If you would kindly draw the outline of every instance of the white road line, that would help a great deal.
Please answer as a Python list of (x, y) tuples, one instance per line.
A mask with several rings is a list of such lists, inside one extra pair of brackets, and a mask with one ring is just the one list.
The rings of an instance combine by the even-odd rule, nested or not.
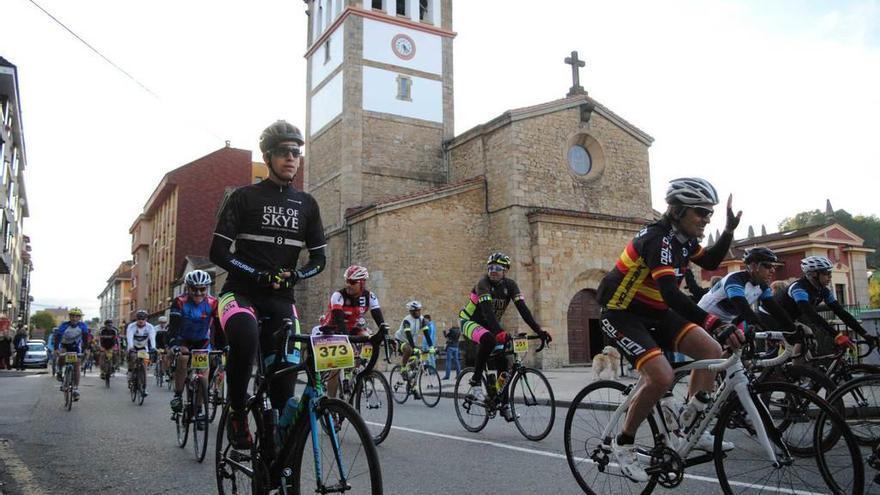
[(6, 466), (7, 471), (20, 487), (22, 492), (31, 495), (44, 495), (47, 493), (37, 483), (33, 474), (15, 453), (10, 446), (8, 440), (2, 440), (0, 443), (0, 461)]
[[(391, 428), (412, 433), (465, 442), (485, 445), (520, 452), (548, 457), (558, 459), (566, 460), (566, 455), (558, 453), (527, 448), (483, 440), (469, 438), (446, 434), (414, 429), (410, 428), (392, 425)], [(772, 487), (757, 484), (728, 480), (728, 484), (748, 488), (758, 488), (764, 490), (795, 495), (824, 495), (823, 493)], [(688, 474), (684, 474), (685, 478), (697, 481), (703, 481), (717, 485), (719, 482), (717, 478)], [(586, 462), (594, 462), (590, 459), (576, 457), (575, 460)], [(384, 425), (372, 422), (366, 423), (376, 426), (382, 426)]]

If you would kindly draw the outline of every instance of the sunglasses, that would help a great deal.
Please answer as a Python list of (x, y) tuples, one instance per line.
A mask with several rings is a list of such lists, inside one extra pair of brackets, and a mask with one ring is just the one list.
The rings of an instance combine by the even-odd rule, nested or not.
[(488, 272), (491, 273), (495, 273), (504, 272), (508, 269), (505, 267), (501, 265), (493, 264), (492, 265), (488, 265)]
[(831, 271), (827, 270), (817, 271), (818, 276), (819, 275), (829, 276), (831, 275)]
[(293, 146), (280, 146), (270, 150), (271, 156), (278, 158), (282, 158), (287, 156), (288, 154), (292, 154), (294, 158), (301, 156), (301, 151), (299, 147)]
[(714, 212), (712, 209), (701, 207), (693, 207), (691, 208), (699, 217), (704, 218), (711, 218)]
[(358, 285), (363, 280), (352, 280), (350, 279), (345, 282), (349, 285)]
[(144, 317), (139, 317), (138, 316), (137, 321), (144, 321), (148, 318)]
[(775, 269), (777, 266), (775, 264), (767, 262), (761, 262), (760, 265), (761, 267), (769, 270), (770, 269)]
[(208, 289), (206, 288), (208, 287), (191, 287), (187, 289), (189, 290), (189, 292), (198, 294), (201, 293), (206, 293)]

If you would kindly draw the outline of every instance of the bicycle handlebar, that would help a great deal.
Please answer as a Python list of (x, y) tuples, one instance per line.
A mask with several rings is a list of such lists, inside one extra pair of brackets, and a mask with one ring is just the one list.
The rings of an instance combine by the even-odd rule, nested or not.
[[(276, 371), (272, 372), (273, 379), (287, 374), (305, 370), (308, 366), (308, 361), (301, 358), (300, 364), (279, 370), (277, 366), (281, 364), (282, 352), (277, 351), (282, 350), (286, 353), (286, 349), (281, 349), (287, 345), (285, 344), (289, 341), (304, 343), (311, 349), (311, 339), (312, 335), (306, 334), (292, 334), (293, 321), (289, 319), (285, 319), (282, 328), (276, 333), (281, 337), (276, 339), (276, 356), (274, 364)], [(376, 334), (365, 336), (348, 336), (349, 342), (356, 344), (369, 343), (375, 347), (379, 345), (385, 338), (387, 331), (383, 326)], [(379, 353), (375, 351), (362, 372), (366, 373), (372, 370), (378, 359)], [(322, 333), (327, 329), (335, 329), (335, 327), (322, 327)]]
[(725, 370), (729, 368), (739, 361), (741, 356), (741, 349), (737, 349), (731, 356), (721, 363), (709, 365), (707, 368), (710, 372), (716, 372)]

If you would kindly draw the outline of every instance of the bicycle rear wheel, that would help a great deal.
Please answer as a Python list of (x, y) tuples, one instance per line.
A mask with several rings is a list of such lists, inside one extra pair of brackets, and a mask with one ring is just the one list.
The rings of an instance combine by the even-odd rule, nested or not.
[(408, 398), (410, 391), (407, 379), (402, 375), (402, 369), (400, 365), (395, 365), (392, 369), (390, 373), (389, 383), (394, 401), (400, 404), (405, 403)]
[(111, 370), (111, 366), (107, 362), (106, 356), (103, 360), (103, 364), (102, 369), (104, 376), (105, 387), (108, 388), (110, 387)]
[[(720, 412), (715, 428), (715, 468), (722, 491), (727, 494), (788, 493), (818, 493), (861, 494), (864, 484), (864, 469), (857, 442), (837, 412), (824, 400), (814, 393), (789, 383), (769, 382), (754, 385), (753, 399), (761, 415), (760, 420), (767, 431), (769, 439), (779, 461), (777, 467), (769, 459), (764, 447), (759, 441), (753, 424), (754, 418), (747, 418), (739, 400), (731, 400)], [(722, 453), (722, 441), (733, 442), (735, 449)], [(796, 454), (791, 446), (811, 450), (809, 455)], [(761, 401), (765, 396), (778, 403), (765, 408)], [(798, 407), (783, 408), (778, 405), (784, 403), (797, 404)], [(828, 430), (834, 430), (834, 435), (828, 435)], [(826, 442), (833, 436), (834, 442)], [(786, 449), (793, 455), (786, 455)]]
[[(576, 395), (567, 412), (564, 427), (564, 444), (567, 461), (571, 471), (582, 490), (589, 495), (620, 494), (636, 493), (647, 494), (652, 492), (657, 482), (657, 476), (652, 476), (645, 484), (632, 482), (622, 474), (611, 452), (610, 440), (621, 431), (626, 413), (615, 419), (614, 415), (618, 408), (626, 399), (632, 388), (613, 381), (597, 381), (584, 388)], [(652, 450), (658, 447), (658, 429), (653, 415), (649, 415), (636, 432), (635, 445), (644, 450)], [(607, 438), (603, 435), (605, 427), (615, 421)]]
[(161, 356), (158, 356), (154, 370), (157, 388), (161, 388), (163, 385), (163, 370), (161, 365), (162, 361)]
[[(346, 492), (362, 494), (383, 494), (382, 478), (378, 455), (370, 431), (353, 407), (339, 399), (321, 398), (314, 412), (316, 419), (313, 425), (308, 416), (303, 416), (297, 423), (293, 438), (293, 446), (282, 470), (290, 468), (292, 476), (282, 476), (281, 481), (287, 488), (285, 493), (302, 494), (342, 492), (342, 487), (347, 487)], [(320, 471), (321, 485), (316, 478), (316, 466)], [(329, 425), (338, 422), (339, 432)], [(312, 435), (316, 435), (318, 443), (312, 444)], [(312, 432), (312, 427), (318, 425), (317, 432)]]
[[(180, 448), (184, 448), (187, 442), (189, 431), (189, 425), (191, 413), (191, 409), (185, 401), (182, 411), (175, 414), (175, 420), (177, 444)], [(191, 395), (187, 387), (186, 394), (188, 400)]]
[(439, 375), (436, 369), (430, 365), (424, 365), (419, 373), (418, 383), (418, 387), (421, 398), (427, 407), (435, 407), (440, 401), (442, 390), (442, 383)]
[(207, 397), (203, 383), (200, 379), (196, 379), (194, 389), (192, 408), (193, 414), (191, 419), (193, 439), (193, 447), (195, 456), (198, 462), (202, 462), (205, 457), (208, 439), (209, 423), (208, 419), (209, 413), (209, 407)]
[(73, 388), (72, 383), (72, 371), (67, 367), (64, 372), (63, 382), (64, 396), (65, 404), (64, 405), (67, 411), (71, 411), (73, 401), (72, 392)]
[[(483, 377), (483, 384), (478, 387), (471, 387), (469, 383), (474, 373), (474, 368), (470, 367), (463, 369), (456, 380), (453, 396), (455, 411), (461, 424), (467, 431), (474, 432), (479, 432), (485, 427), (489, 419), (489, 410), (486, 403), (483, 388), (485, 381), (485, 377)], [(479, 396), (475, 393), (479, 389)]]
[(264, 493), (264, 485), (268, 480), (268, 476), (258, 453), (259, 449), (260, 427), (257, 422), (253, 411), (248, 412), (249, 429), (254, 437), (254, 444), (250, 450), (236, 450), (229, 444), (226, 432), (226, 426), (229, 414), (229, 404), (223, 407), (218, 425), (215, 446), (215, 475), (219, 495), (241, 495), (260, 494)]
[(829, 399), (830, 403), (836, 405), (840, 404), (842, 413), (847, 424), (860, 444), (870, 446), (880, 445), (880, 375), (867, 375), (845, 383), (839, 387)]
[(146, 384), (146, 371), (145, 367), (141, 361), (137, 368), (137, 391), (139, 396), (138, 403), (141, 407), (143, 405), (146, 394), (145, 392)]
[(390, 386), (384, 376), (377, 371), (372, 370), (365, 375), (359, 375), (354, 390), (354, 406), (363, 419), (371, 433), (374, 443), (378, 446), (389, 434), (393, 418), (393, 403)]
[(550, 433), (555, 421), (555, 400), (553, 391), (547, 379), (540, 371), (530, 368), (522, 368), (514, 377), (509, 387), (509, 403), (516, 427), (524, 437), (535, 442), (543, 439)]

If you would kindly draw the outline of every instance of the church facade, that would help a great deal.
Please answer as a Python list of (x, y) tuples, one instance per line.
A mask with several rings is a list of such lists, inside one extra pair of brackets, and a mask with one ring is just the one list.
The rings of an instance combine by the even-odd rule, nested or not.
[[(509, 111), (457, 136), (453, 135), (452, 0), (312, 0), (308, 2), (309, 22), (305, 187), (319, 202), (328, 240), (328, 269), (296, 289), (300, 317), (308, 327), (325, 310), (330, 293), (343, 286), (342, 272), (350, 263), (365, 265), (370, 271), (369, 289), (376, 293), (393, 328), (406, 314), (404, 303), (418, 298), (441, 330), (458, 324), (457, 316), (475, 282), (484, 274), (488, 253), (504, 250), (514, 262), (508, 275), (517, 281), (538, 322), (554, 336), (552, 348), (527, 360), (542, 367), (587, 363), (606, 344), (599, 326), (595, 289), (633, 235), (652, 217), (648, 150), (653, 138), (587, 95), (575, 82), (566, 98)], [(501, 323), (510, 332), (529, 330), (512, 306)]]

